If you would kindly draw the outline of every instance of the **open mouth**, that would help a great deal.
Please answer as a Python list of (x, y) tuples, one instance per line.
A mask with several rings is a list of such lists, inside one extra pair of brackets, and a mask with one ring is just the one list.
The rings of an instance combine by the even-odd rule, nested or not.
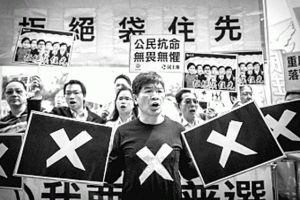
[(191, 114), (192, 113), (195, 113), (196, 111), (196, 109), (190, 109)]
[(121, 105), (120, 108), (126, 108), (126, 106), (125, 105)]
[(76, 102), (74, 101), (70, 101), (68, 102), (72, 105), (76, 104)]
[(19, 102), (19, 100), (17, 99), (12, 99), (11, 102)]
[(159, 107), (159, 103), (155, 102), (151, 104), (151, 106), (156, 108)]

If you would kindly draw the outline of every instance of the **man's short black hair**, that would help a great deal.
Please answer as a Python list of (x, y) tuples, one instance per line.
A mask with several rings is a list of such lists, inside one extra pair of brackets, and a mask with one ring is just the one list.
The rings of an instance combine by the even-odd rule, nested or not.
[(221, 65), (221, 66), (218, 67), (218, 71), (219, 70), (222, 68), (226, 69), (225, 68), (225, 67)]
[(65, 96), (66, 92), (66, 87), (69, 85), (77, 84), (80, 85), (84, 98), (86, 95), (86, 88), (82, 82), (78, 80), (71, 80), (65, 84), (63, 90)]
[(250, 64), (254, 65), (251, 63), (253, 62), (247, 62), (246, 65), (247, 66)]
[(285, 99), (288, 99), (286, 98), (290, 95), (296, 94), (300, 95), (300, 90), (298, 91), (287, 91), (285, 95)]
[(151, 84), (161, 84), (164, 90), (165, 88), (164, 82), (161, 76), (155, 72), (153, 71), (149, 71), (151, 72), (143, 72), (137, 75), (133, 81), (132, 86), (133, 94), (137, 95), (139, 94), (141, 89), (146, 85)]
[(211, 66), (208, 64), (205, 64), (203, 67), (204, 70), (206, 67), (210, 67), (208, 68), (211, 69)]
[(69, 46), (64, 42), (63, 41), (60, 45), (60, 47), (64, 45), (67, 46)]
[(44, 42), (45, 44), (45, 40), (43, 39), (39, 39), (37, 42), (38, 45), (40, 42)]
[(241, 93), (242, 90), (244, 90), (244, 88), (249, 87), (252, 93), (253, 91), (253, 90), (251, 86), (249, 85), (243, 85), (239, 87)]
[(24, 82), (23, 82), (19, 80), (13, 79), (9, 81), (4, 85), (3, 90), (5, 93), (7, 85), (13, 82), (17, 82), (21, 84), (22, 84), (26, 92), (27, 88)]
[(214, 68), (218, 69), (219, 68), (215, 65), (213, 65), (212, 64), (211, 69)]
[(191, 66), (195, 66), (196, 69), (196, 67), (195, 63), (191, 62), (187, 64), (187, 68), (188, 70)]
[(237, 65), (240, 67), (242, 65), (247, 65), (243, 62), (241, 62)]
[(234, 103), (233, 100), (233, 98), (237, 99), (238, 97), (238, 96), (237, 92), (229, 92), (229, 94), (230, 100), (232, 104)]
[(196, 66), (197, 71), (199, 68), (203, 69), (203, 66), (201, 64), (199, 64), (197, 65)]
[(30, 42), (31, 45), (33, 41), (37, 41), (37, 39), (31, 39)]
[(59, 42), (53, 42), (52, 45), (53, 47), (55, 44), (59, 44), (60, 46)]
[(25, 37), (21, 40), (21, 44), (25, 42), (27, 40), (28, 40), (30, 44), (30, 39), (27, 37)]
[(175, 98), (178, 105), (178, 107), (181, 102), (182, 100), (182, 95), (186, 93), (192, 93), (190, 89), (181, 89), (180, 91), (176, 93)]
[(131, 88), (131, 82), (130, 78), (126, 75), (125, 74), (121, 74), (119, 75), (115, 78), (114, 82), (115, 84), (118, 79), (122, 79), (126, 80), (126, 81)]
[(230, 66), (226, 66), (225, 71), (228, 71), (226, 70), (231, 69), (232, 71), (232, 67)]

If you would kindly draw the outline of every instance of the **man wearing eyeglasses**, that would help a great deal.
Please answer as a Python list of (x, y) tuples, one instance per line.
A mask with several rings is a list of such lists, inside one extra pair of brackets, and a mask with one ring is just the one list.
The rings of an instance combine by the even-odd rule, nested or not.
[(65, 96), (66, 102), (68, 106), (56, 107), (54, 107), (52, 111), (50, 113), (62, 116), (68, 117), (75, 118), (82, 121), (89, 121), (104, 124), (105, 122), (106, 121), (95, 113), (91, 111), (85, 106), (86, 88), (82, 82), (78, 80), (71, 80), (65, 84), (63, 90)]
[[(231, 108), (236, 108), (252, 100), (253, 99), (252, 96), (253, 94), (252, 87), (248, 85), (242, 85), (244, 86), (240, 86), (239, 91), (240, 89), (240, 101), (237, 101), (233, 103), (233, 107)], [(230, 95), (233, 94), (232, 92)]]
[[(27, 93), (27, 89), (25, 84), (21, 81), (17, 80), (10, 80), (3, 88), (4, 92), (4, 96), (10, 108), (9, 114), (5, 116), (0, 119), (0, 133), (24, 133), (26, 129), (27, 123), (27, 119), (29, 115), (29, 109), (27, 109), (27, 103), (29, 94)], [(32, 103), (31, 109), (37, 110), (41, 110), (40, 101), (41, 96), (40, 91), (42, 90), (35, 90), (35, 88), (40, 87), (39, 77), (34, 76), (30, 88), (34, 91), (33, 95), (29, 98)]]
[(187, 129), (189, 129), (197, 125), (199, 125), (203, 123), (203, 121), (202, 119), (198, 117), (198, 110), (199, 106), (198, 103), (199, 103), (195, 94), (191, 92), (191, 90), (186, 89), (182, 89), (175, 95), (176, 101), (178, 105), (178, 107), (182, 115), (180, 121), (181, 124)]

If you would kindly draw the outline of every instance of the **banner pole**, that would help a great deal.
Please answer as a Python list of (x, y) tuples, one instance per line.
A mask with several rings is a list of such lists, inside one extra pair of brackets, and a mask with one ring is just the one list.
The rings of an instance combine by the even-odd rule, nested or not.
[(268, 72), (268, 76), (269, 74), (268, 80), (269, 84), (268, 85), (270, 98), (267, 98), (267, 100), (270, 99), (270, 102), (267, 102), (268, 105), (272, 104), (273, 100), (271, 78), (271, 72), (270, 57), (269, 40), (268, 22), (267, 5), (267, 0), (262, 0), (263, 6), (263, 12), (264, 34), (265, 52), (265, 60), (264, 64), (267, 66)]

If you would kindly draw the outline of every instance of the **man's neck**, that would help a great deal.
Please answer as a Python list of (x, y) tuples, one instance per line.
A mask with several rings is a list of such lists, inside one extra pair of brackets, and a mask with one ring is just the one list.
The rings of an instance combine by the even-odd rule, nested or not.
[(190, 116), (192, 117), (184, 117), (184, 118), (189, 124), (193, 124), (195, 120), (195, 116)]
[(164, 120), (165, 119), (163, 115), (161, 114), (154, 116), (148, 116), (144, 115), (141, 113), (139, 117), (141, 122), (142, 122), (146, 124), (153, 124), (153, 125), (162, 123)]
[(13, 116), (15, 116), (19, 117), (26, 109), (26, 105), (24, 104), (23, 104), (19, 106), (12, 106), (11, 108), (11, 112)]
[(71, 110), (77, 114), (79, 114), (83, 112), (85, 108), (83, 107), (79, 108), (75, 110), (72, 110), (71, 108)]

